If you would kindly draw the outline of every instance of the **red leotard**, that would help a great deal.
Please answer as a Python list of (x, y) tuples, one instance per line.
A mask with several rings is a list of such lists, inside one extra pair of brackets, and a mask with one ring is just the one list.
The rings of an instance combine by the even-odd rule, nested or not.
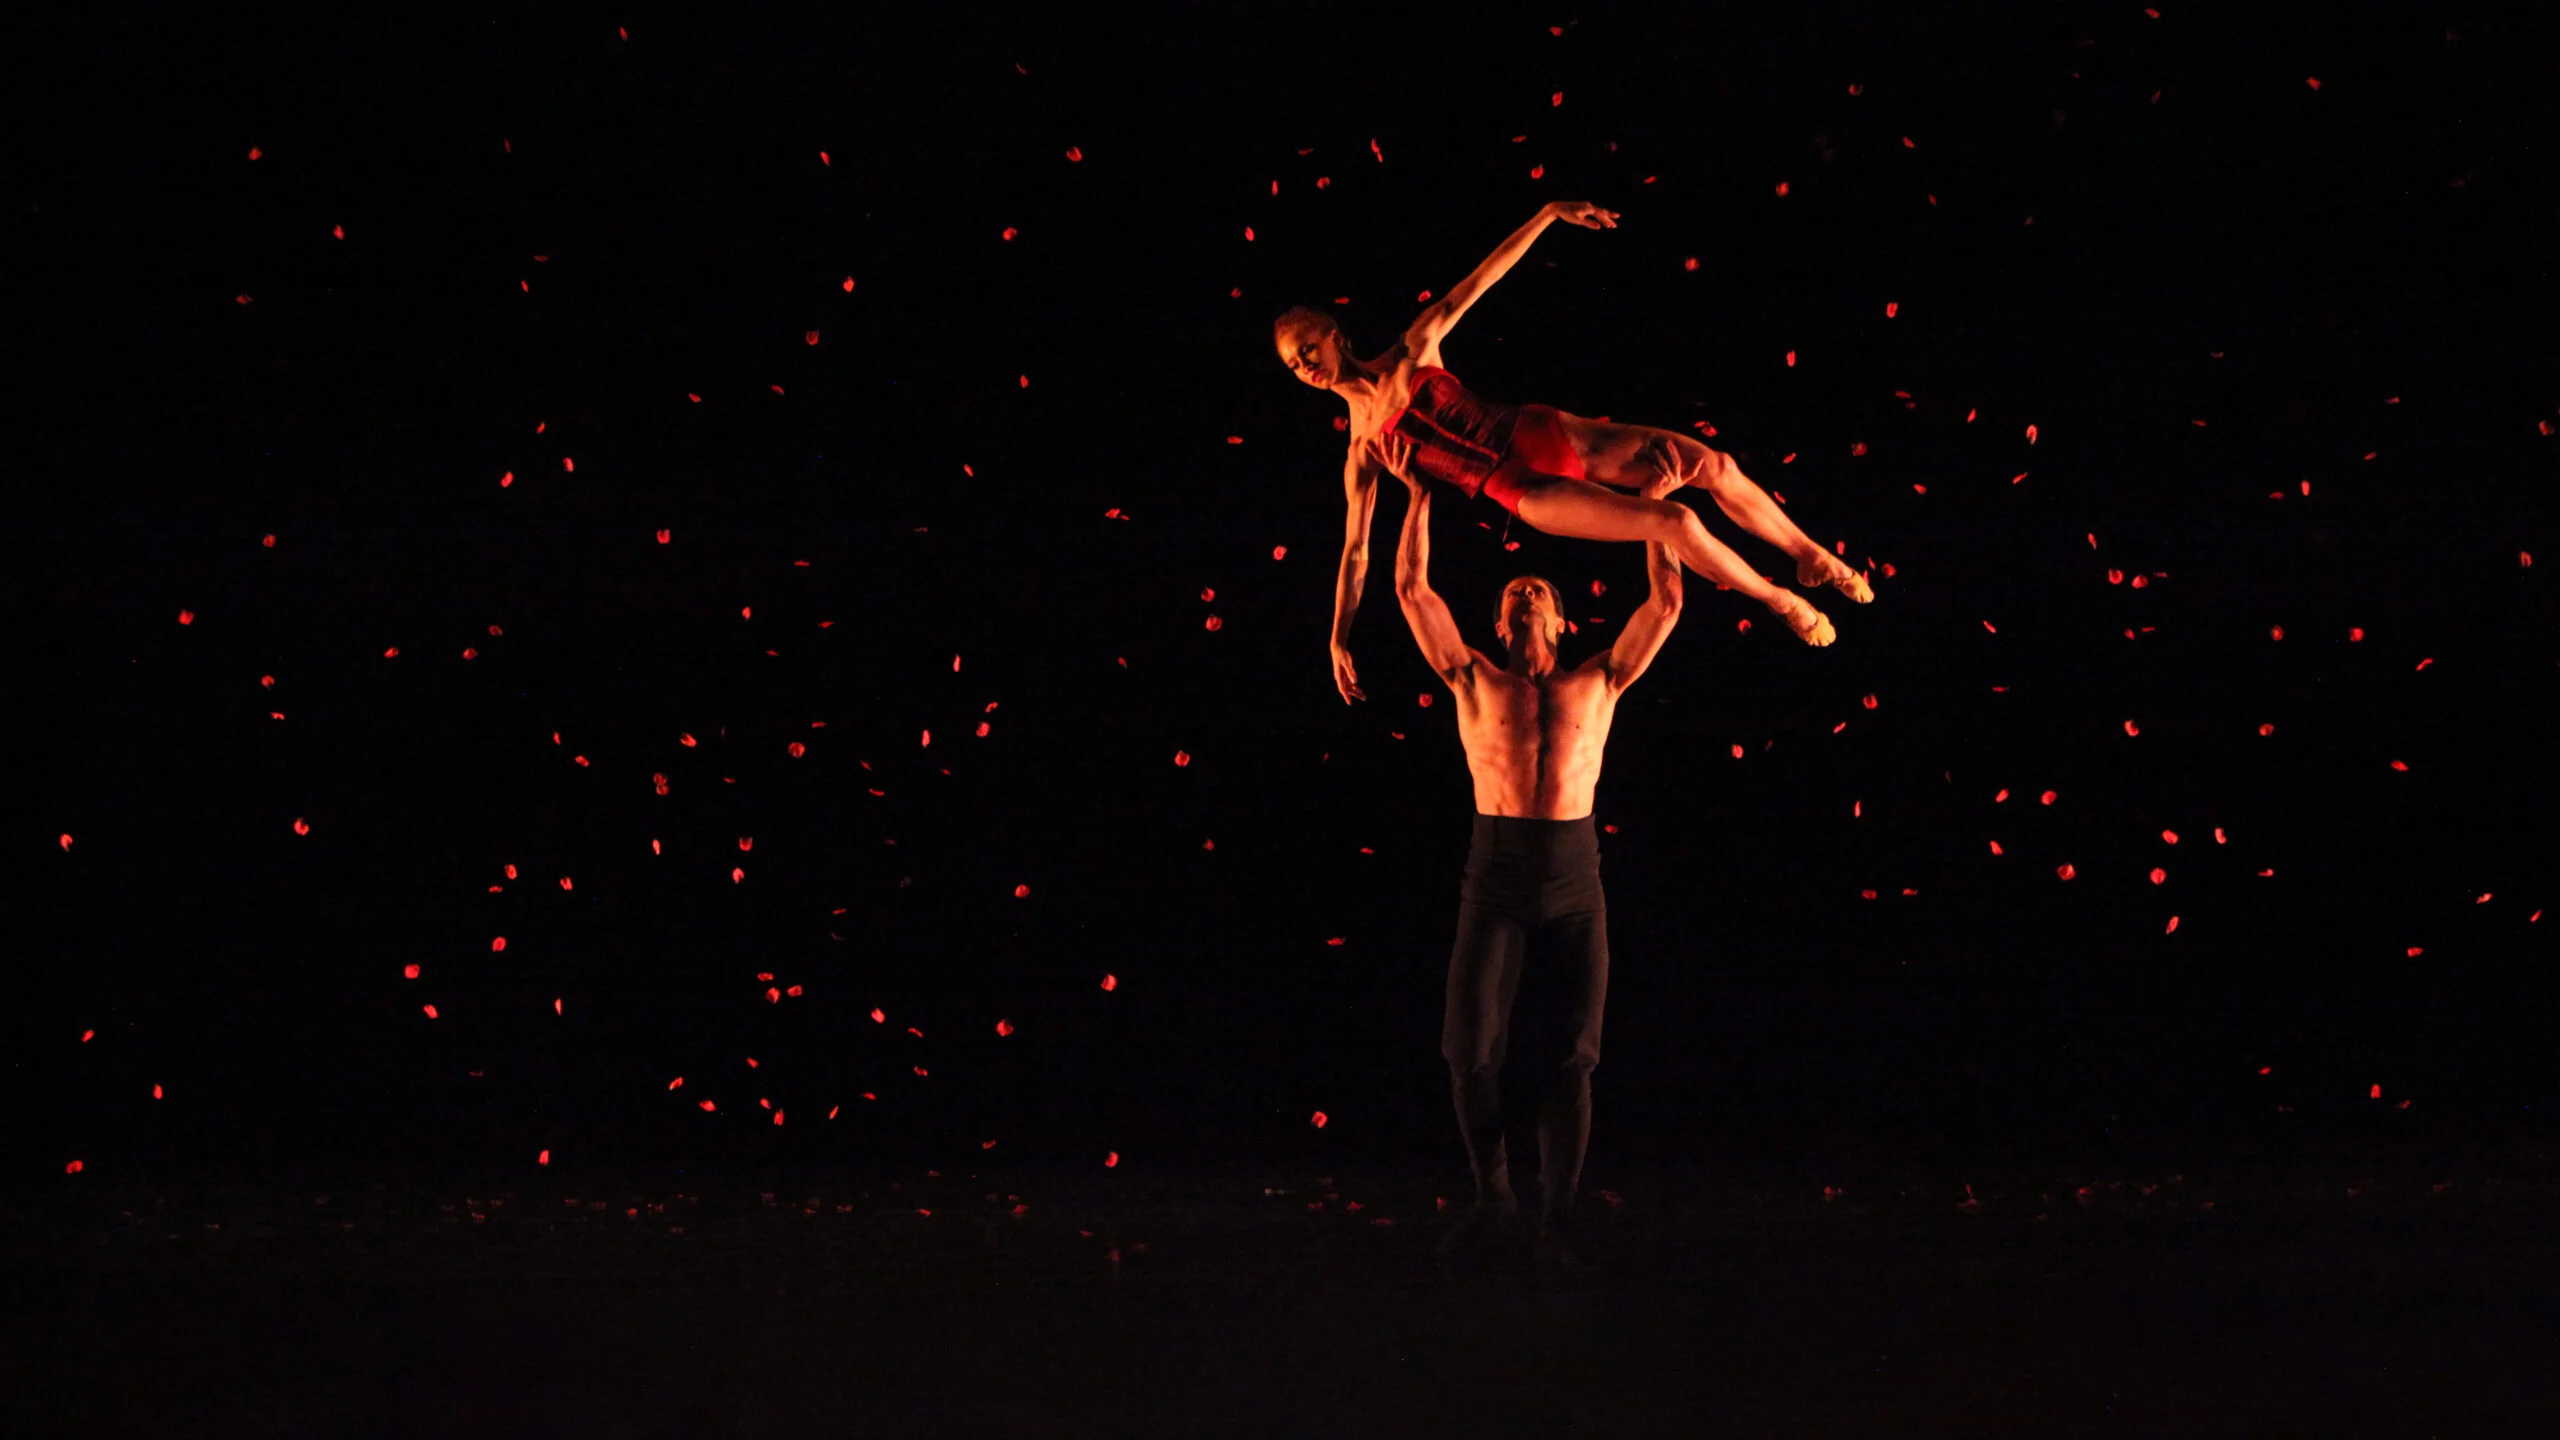
[(1516, 515), (1518, 499), (1526, 490), (1555, 479), (1582, 479), (1585, 471), (1552, 407), (1537, 405), (1511, 406), (1488, 402), (1470, 393), (1442, 366), (1417, 367), (1411, 401), (1381, 431), (1382, 448), (1404, 441), (1403, 464), (1421, 477), (1448, 482), (1472, 498), (1482, 492)]

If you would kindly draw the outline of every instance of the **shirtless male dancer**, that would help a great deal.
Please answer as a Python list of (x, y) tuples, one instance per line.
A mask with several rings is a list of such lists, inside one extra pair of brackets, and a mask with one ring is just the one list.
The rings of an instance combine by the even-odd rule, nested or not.
[[(1474, 1181), (1474, 1204), (1440, 1242), (1442, 1255), (1467, 1254), (1516, 1236), (1520, 1216), (1510, 1182), (1498, 1081), (1508, 1048), (1512, 1006), (1533, 945), (1542, 963), (1559, 965), (1569, 1009), (1557, 1049), (1531, 1057), (1550, 1082), (1538, 1122), (1542, 1218), (1531, 1255), (1540, 1269), (1577, 1269), (1587, 1263), (1571, 1236), (1571, 1216), (1590, 1128), (1590, 1072), (1598, 1062), (1608, 970), (1605, 908), (1592, 810), (1607, 737), (1619, 697), (1648, 667), (1678, 618), (1682, 602), (1681, 562), (1662, 540), (1646, 544), (1651, 590), (1610, 649), (1569, 670), (1558, 666), (1557, 645), (1566, 625), (1555, 586), (1534, 574), (1515, 578), (1504, 587), (1495, 627), (1506, 651), (1501, 663), (1468, 646), (1428, 579), (1430, 491), (1419, 478), (1403, 477), (1410, 496), (1396, 564), (1396, 596), (1427, 661), (1455, 694), (1459, 731), (1473, 780), (1476, 815), (1447, 982), (1442, 1048)], [(1665, 469), (1643, 492), (1657, 497), (1684, 483), (1677, 470)]]

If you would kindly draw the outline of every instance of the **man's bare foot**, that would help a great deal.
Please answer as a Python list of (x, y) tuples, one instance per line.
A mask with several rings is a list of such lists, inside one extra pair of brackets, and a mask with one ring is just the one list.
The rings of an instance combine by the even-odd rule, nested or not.
[(1871, 586), (1864, 575), (1829, 553), (1816, 549), (1802, 557), (1799, 564), (1798, 583), (1807, 589), (1830, 584), (1859, 604), (1872, 603), (1874, 596)]
[(1516, 1202), (1511, 1204), (1481, 1203), (1473, 1205), (1444, 1230), (1435, 1247), (1440, 1259), (1451, 1264), (1466, 1264), (1517, 1248), (1522, 1241), (1524, 1226)]
[(1593, 1258), (1584, 1239), (1568, 1230), (1542, 1226), (1532, 1242), (1530, 1255), (1533, 1271), (1551, 1275), (1581, 1272), (1593, 1269)]
[(1800, 638), (1817, 647), (1829, 646), (1836, 638), (1836, 631), (1828, 618), (1805, 601), (1789, 593), (1781, 592), (1768, 605)]

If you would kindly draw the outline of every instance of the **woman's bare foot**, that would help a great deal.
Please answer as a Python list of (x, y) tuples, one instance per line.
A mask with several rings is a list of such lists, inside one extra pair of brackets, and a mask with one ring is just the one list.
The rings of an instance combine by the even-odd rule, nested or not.
[(1798, 582), (1802, 587), (1813, 588), (1827, 584), (1836, 588), (1859, 604), (1870, 604), (1874, 598), (1871, 586), (1863, 574), (1830, 554), (1817, 548), (1800, 558)]
[(1769, 604), (1769, 608), (1783, 620), (1800, 638), (1817, 647), (1829, 646), (1836, 638), (1836, 631), (1827, 617), (1800, 598), (1782, 591)]

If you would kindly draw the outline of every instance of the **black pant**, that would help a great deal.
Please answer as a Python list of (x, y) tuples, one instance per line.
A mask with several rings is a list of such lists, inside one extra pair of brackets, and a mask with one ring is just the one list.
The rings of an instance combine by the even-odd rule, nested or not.
[(1511, 1199), (1499, 1077), (1511, 1044), (1513, 1003), (1526, 978), (1532, 1001), (1522, 1024), (1523, 1057), (1547, 1084), (1538, 1124), (1543, 1218), (1559, 1225), (1570, 1215), (1591, 1125), (1590, 1072), (1598, 1063), (1608, 971), (1605, 902), (1599, 879), (1596, 829), (1590, 817), (1567, 821), (1477, 815), (1465, 876), (1446, 990), (1443, 1049), (1480, 1204)]

